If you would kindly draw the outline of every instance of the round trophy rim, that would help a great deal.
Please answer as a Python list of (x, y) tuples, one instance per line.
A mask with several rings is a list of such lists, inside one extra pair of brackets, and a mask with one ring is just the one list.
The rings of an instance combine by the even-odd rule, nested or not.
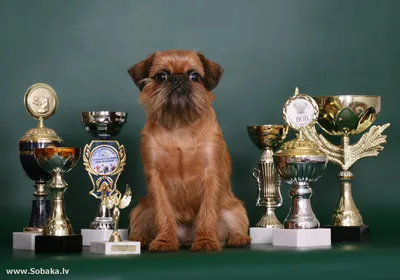
[[(41, 118), (44, 120), (48, 119), (55, 114), (58, 108), (58, 97), (55, 91), (49, 84), (43, 83), (35, 83), (28, 88), (24, 96), (24, 105), (27, 111), (33, 118), (38, 120)], [(30, 94), (35, 90), (39, 88), (43, 88), (49, 91), (52, 96), (53, 96), (55, 103), (53, 110), (48, 114), (44, 116), (38, 114), (33, 111), (28, 101)]]
[(381, 99), (381, 96), (379, 95), (374, 95), (356, 94), (338, 94), (334, 95), (326, 95), (314, 96), (312, 97), (313, 99), (318, 98), (330, 98), (347, 97), (355, 97), (370, 98), (374, 98)]
[(128, 113), (127, 112), (119, 111), (111, 111), (103, 110), (100, 110), (96, 111), (89, 111), (81, 112), (81, 116), (86, 116), (97, 115), (101, 116), (99, 115), (109, 114), (107, 115), (114, 114), (123, 116), (127, 116)]
[[(103, 176), (110, 177), (116, 175), (116, 173), (121, 164), (121, 157), (117, 149), (114, 147), (110, 145), (104, 144), (94, 147), (90, 152), (90, 154), (88, 160), (88, 165), (93, 173), (97, 175), (98, 176)], [(99, 174), (96, 170), (93, 169), (91, 162), (94, 152), (100, 148), (104, 148), (105, 147), (111, 149), (115, 154), (118, 158), (118, 164), (116, 167), (112, 172), (103, 174)]]
[[(283, 118), (286, 124), (293, 129), (297, 131), (304, 128), (311, 127), (317, 123), (319, 114), (319, 108), (317, 103), (314, 99), (314, 98), (306, 94), (299, 93), (298, 87), (297, 89), (296, 87), (295, 95), (290, 97), (285, 103), (283, 109)], [(310, 103), (312, 106), (314, 110), (313, 115), (313, 119), (310, 123), (305, 126), (298, 126), (290, 122), (288, 118), (287, 117), (287, 109), (290, 104), (291, 103), (298, 99), (303, 99)]]
[(284, 129), (289, 125), (285, 124), (287, 125), (283, 124), (279, 125), (271, 124), (268, 124), (264, 125), (251, 125), (245, 126), (248, 128), (246, 129), (258, 127), (275, 128), (282, 128)]

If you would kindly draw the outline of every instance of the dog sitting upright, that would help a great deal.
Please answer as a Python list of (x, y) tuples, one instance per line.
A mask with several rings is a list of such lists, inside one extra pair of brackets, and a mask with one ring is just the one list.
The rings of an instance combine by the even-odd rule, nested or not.
[(178, 251), (180, 246), (191, 246), (191, 251), (220, 251), (223, 244), (232, 247), (243, 247), (249, 245), (250, 239), (247, 232), (249, 224), (246, 211), (241, 202), (232, 194), (230, 181), (231, 171), (231, 159), (212, 106), (214, 98), (212, 91), (218, 84), (223, 72), (219, 65), (209, 60), (196, 51), (171, 50), (163, 52), (157, 52), (127, 70), (140, 90), (139, 101), (146, 113), (147, 121), (142, 131), (141, 146), (141, 154), (148, 187), (148, 196), (140, 201), (130, 214), (130, 229), (129, 240), (140, 241), (143, 247), (148, 247), (150, 251), (157, 252)]

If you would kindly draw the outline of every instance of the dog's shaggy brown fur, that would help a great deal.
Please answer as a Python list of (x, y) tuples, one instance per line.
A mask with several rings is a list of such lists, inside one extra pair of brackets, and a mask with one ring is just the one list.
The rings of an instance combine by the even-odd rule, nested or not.
[(209, 60), (198, 52), (170, 50), (172, 51), (158, 52), (130, 68), (128, 72), (141, 91), (139, 101), (146, 111), (147, 121), (142, 132), (141, 145), (141, 154), (148, 187), (148, 196), (140, 201), (130, 214), (130, 229), (129, 240), (140, 241), (143, 246), (154, 252), (178, 251), (180, 246), (191, 246), (191, 251), (220, 251), (223, 244), (233, 247), (243, 247), (249, 245), (248, 228), (249, 224), (246, 211), (241, 202), (232, 194), (230, 181), (231, 171), (231, 159), (212, 106), (214, 98), (212, 91), (217, 85), (223, 72), (219, 65)]

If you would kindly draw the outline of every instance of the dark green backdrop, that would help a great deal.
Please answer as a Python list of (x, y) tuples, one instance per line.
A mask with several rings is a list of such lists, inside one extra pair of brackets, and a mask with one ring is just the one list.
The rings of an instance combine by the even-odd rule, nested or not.
[[(1, 1), (0, 10), (0, 24), (1, 138), (2, 156), (0, 164), (1, 192), (1, 242), (11, 243), (12, 232), (21, 231), (28, 221), (33, 189), (31, 181), (25, 176), (19, 161), (17, 144), (20, 137), (37, 123), (25, 112), (23, 101), (24, 92), (32, 83), (45, 82), (53, 86), (59, 96), (59, 108), (55, 116), (45, 123), (55, 129), (68, 146), (83, 147), (92, 140), (80, 123), (80, 112), (90, 110), (113, 110), (129, 112), (128, 122), (117, 139), (126, 146), (128, 157), (126, 169), (119, 182), (120, 190), (127, 183), (131, 185), (135, 198), (129, 208), (122, 211), (121, 226), (127, 227), (129, 211), (146, 191), (139, 151), (140, 132), (146, 120), (143, 111), (137, 102), (138, 92), (127, 73), (128, 67), (155, 51), (178, 48), (200, 50), (209, 58), (221, 64), (226, 71), (216, 91), (215, 109), (233, 159), (233, 174), (232, 181), (234, 191), (245, 203), (253, 225), (262, 213), (255, 206), (256, 187), (251, 172), (261, 154), (247, 137), (246, 126), (254, 124), (281, 124), (282, 105), (298, 86), (302, 92), (312, 95), (328, 95), (342, 93), (382, 95), (383, 111), (375, 123), (380, 124), (391, 122), (391, 127), (387, 130), (388, 142), (380, 156), (374, 159), (365, 159), (357, 163), (352, 170), (355, 176), (354, 195), (365, 222), (373, 226), (373, 235), (396, 235), (400, 233), (400, 225), (398, 221), (400, 192), (396, 170), (399, 153), (399, 109), (400, 39), (398, 35), (400, 1), (222, 1), (22, 1)], [(66, 194), (66, 211), (74, 226), (75, 232), (87, 227), (95, 214), (97, 201), (88, 194), (91, 184), (81, 162), (66, 178), (69, 184)], [(330, 164), (322, 179), (314, 185), (313, 208), (323, 225), (329, 222), (339, 194), (338, 167)], [(283, 184), (284, 205), (277, 211), (282, 221), (289, 208), (288, 185)]]

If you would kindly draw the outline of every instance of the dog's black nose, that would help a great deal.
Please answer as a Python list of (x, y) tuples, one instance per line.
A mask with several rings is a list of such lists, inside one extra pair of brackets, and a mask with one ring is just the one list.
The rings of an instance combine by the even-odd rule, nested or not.
[(183, 82), (183, 77), (181, 76), (173, 76), (172, 79), (172, 83), (176, 85), (178, 84), (182, 84)]

